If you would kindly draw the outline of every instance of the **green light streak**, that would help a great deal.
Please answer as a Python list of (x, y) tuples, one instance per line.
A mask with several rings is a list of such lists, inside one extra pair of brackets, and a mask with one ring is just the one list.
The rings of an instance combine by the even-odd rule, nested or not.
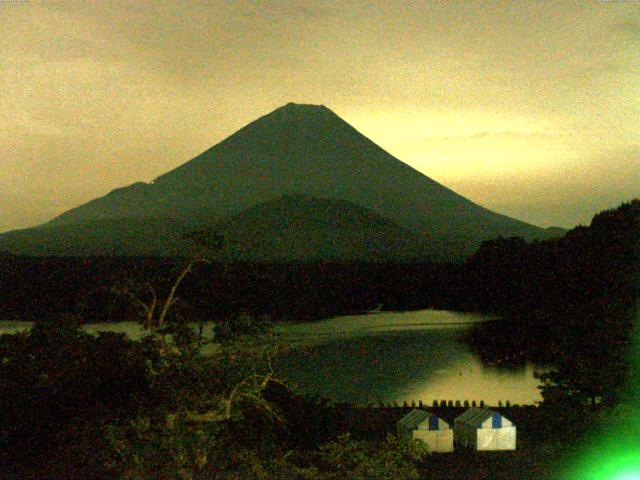
[(581, 443), (579, 451), (583, 452), (577, 460), (571, 462), (561, 478), (571, 480), (640, 480), (640, 311), (636, 309), (636, 325), (634, 337), (634, 342), (630, 351), (632, 374), (626, 389), (623, 401), (615, 407), (605, 412), (604, 417), (605, 421), (599, 427), (594, 429), (588, 439)]

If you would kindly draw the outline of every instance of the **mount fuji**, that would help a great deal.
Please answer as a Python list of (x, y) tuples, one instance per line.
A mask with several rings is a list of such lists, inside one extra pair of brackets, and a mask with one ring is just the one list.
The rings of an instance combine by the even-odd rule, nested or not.
[(183, 235), (196, 228), (211, 228), (222, 235), (224, 248), (214, 254), (229, 259), (239, 258), (267, 260), (290, 259), (307, 260), (324, 258), (374, 260), (460, 258), (473, 252), (483, 240), (498, 237), (522, 236), (529, 240), (551, 236), (544, 229), (488, 210), (459, 195), (392, 156), (324, 106), (289, 103), (254, 121), (193, 159), (147, 183), (139, 182), (112, 192), (64, 213), (42, 226), (0, 234), (0, 250), (18, 254), (45, 255), (176, 255), (185, 248)]

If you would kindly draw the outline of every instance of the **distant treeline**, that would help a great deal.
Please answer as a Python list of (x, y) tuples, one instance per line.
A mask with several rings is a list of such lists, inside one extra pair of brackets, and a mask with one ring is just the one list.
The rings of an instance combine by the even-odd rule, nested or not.
[(574, 228), (561, 238), (527, 244), (520, 238), (500, 239), (484, 242), (476, 253), (466, 262), (460, 281), (455, 283), (460, 289), (454, 295), (459, 307), (466, 310), (496, 313), (504, 316), (505, 321), (492, 327), (508, 332), (508, 336), (484, 328), (475, 339), (488, 345), (495, 352), (496, 348), (511, 349), (512, 356), (528, 354), (537, 359), (544, 355), (551, 359), (568, 352), (595, 356), (606, 350), (623, 348), (629, 340), (636, 303), (640, 292), (640, 201), (636, 200), (597, 214), (589, 227), (581, 226)]
[(527, 243), (520, 238), (502, 238), (484, 242), (476, 253), (469, 258), (465, 266), (462, 281), (458, 283), (462, 288), (457, 296), (467, 309), (503, 313), (515, 313), (544, 312), (548, 314), (563, 315), (580, 310), (585, 314), (590, 311), (627, 311), (637, 297), (640, 254), (640, 200), (635, 200), (616, 209), (604, 211), (595, 215), (590, 226), (578, 226), (560, 238)]
[[(267, 315), (274, 320), (302, 321), (370, 310), (382, 305), (384, 310), (409, 310), (432, 307), (451, 307), (450, 301), (460, 274), (461, 264), (405, 264), (334, 262), (313, 263), (268, 263), (198, 264), (179, 287), (176, 314), (187, 315), (194, 320), (207, 320), (247, 313), (256, 316)], [(0, 258), (0, 320), (24, 320), (55, 321), (64, 317), (75, 317), (84, 322), (108, 322), (137, 319), (141, 312), (132, 296), (148, 301), (151, 286), (159, 298), (165, 298), (174, 280), (187, 263), (189, 259), (148, 257), (30, 257), (5, 255)]]
[[(501, 238), (484, 242), (476, 253), (463, 263), (370, 263), (327, 261), (311, 263), (267, 263), (199, 264), (180, 286), (177, 313), (195, 319), (212, 319), (245, 313), (270, 316), (274, 320), (302, 321), (370, 310), (381, 305), (383, 310), (410, 310), (424, 308), (440, 308), (491, 313), (535, 323), (539, 335), (551, 335), (546, 326), (558, 326), (557, 319), (571, 317), (582, 326), (627, 314), (638, 296), (639, 218), (640, 202), (636, 200), (618, 208), (597, 214), (589, 227), (576, 227), (561, 238), (529, 243), (520, 238)], [(133, 320), (141, 313), (132, 296), (147, 301), (152, 288), (160, 299), (166, 296), (174, 280), (189, 259), (181, 258), (134, 257), (32, 257), (0, 255), (0, 320), (54, 320), (72, 315), (86, 322)], [(576, 325), (567, 324), (563, 328), (573, 329)]]

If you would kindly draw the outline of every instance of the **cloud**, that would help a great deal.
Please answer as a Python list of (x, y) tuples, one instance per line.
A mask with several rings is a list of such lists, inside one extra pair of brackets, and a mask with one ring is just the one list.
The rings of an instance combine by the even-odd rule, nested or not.
[(529, 140), (550, 140), (568, 136), (565, 134), (555, 133), (535, 132), (513, 131), (484, 131), (482, 132), (464, 137), (456, 137), (459, 139), (464, 139), (473, 140), (494, 138), (495, 139), (511, 139), (520, 140), (524, 139)]
[(595, 213), (608, 208), (613, 208), (624, 202), (640, 196), (640, 144), (625, 144), (597, 149), (596, 145), (578, 159), (567, 161), (564, 167), (552, 172), (530, 170), (528, 175), (520, 176), (509, 175), (502, 178), (495, 175), (488, 177), (478, 176), (453, 180), (447, 184), (459, 193), (491, 209), (537, 225), (546, 226), (555, 225), (570, 228), (578, 224), (588, 224)]
[(464, 142), (487, 141), (491, 140), (498, 141), (523, 141), (552, 142), (561, 141), (579, 135), (575, 132), (570, 133), (531, 131), (532, 132), (522, 131), (500, 130), (502, 131), (482, 131), (471, 134), (449, 135), (436, 135), (418, 138), (406, 144), (414, 144), (418, 145), (433, 142)]

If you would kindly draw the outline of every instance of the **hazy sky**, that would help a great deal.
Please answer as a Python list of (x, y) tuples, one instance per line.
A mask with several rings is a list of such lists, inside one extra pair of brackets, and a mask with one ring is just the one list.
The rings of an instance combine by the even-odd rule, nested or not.
[(65, 210), (134, 181), (147, 181), (185, 162), (259, 116), (289, 101), (326, 105), (382, 147), (420, 171), (483, 206), (542, 226), (588, 224), (593, 213), (640, 195), (640, 1), (450, 1), (186, 1), (17, 1), (0, 1), (0, 231), (40, 223)]

